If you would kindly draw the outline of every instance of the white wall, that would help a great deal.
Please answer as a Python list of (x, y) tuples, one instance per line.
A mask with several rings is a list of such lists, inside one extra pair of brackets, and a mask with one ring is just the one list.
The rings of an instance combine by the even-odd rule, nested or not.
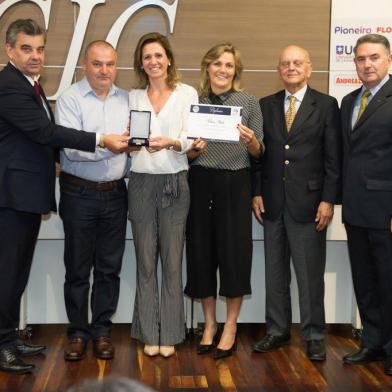
[[(27, 323), (31, 324), (40, 323), (66, 323), (67, 319), (64, 305), (63, 292), (64, 273), (63, 254), (64, 247), (62, 225), (58, 215), (54, 214), (43, 221), (39, 238), (36, 249), (31, 273), (27, 291)], [(344, 238), (344, 230), (340, 222), (340, 209), (337, 210), (332, 227), (328, 234), (326, 271), (325, 275), (326, 291), (325, 299), (326, 309), (326, 318), (328, 323), (347, 323), (351, 322), (353, 304), (353, 294), (346, 242), (342, 240), (338, 241), (330, 238)], [(252, 288), (253, 294), (245, 299), (239, 322), (265, 322), (265, 294), (263, 236), (262, 227), (254, 220), (253, 225), (254, 253), (252, 271)], [(121, 275), (120, 299), (114, 322), (131, 322), (134, 297), (135, 293), (135, 258), (131, 231), (128, 226), (126, 247)], [(298, 297), (294, 271), (293, 274), (292, 291), (293, 313), (293, 322), (299, 322)], [(225, 317), (225, 305), (223, 301), (218, 302), (218, 317), (222, 322)], [(200, 304), (195, 302), (195, 322), (202, 321), (202, 317)], [(187, 320), (190, 321), (190, 301), (186, 301)], [(183, 275), (185, 284), (185, 257), (183, 263)]]

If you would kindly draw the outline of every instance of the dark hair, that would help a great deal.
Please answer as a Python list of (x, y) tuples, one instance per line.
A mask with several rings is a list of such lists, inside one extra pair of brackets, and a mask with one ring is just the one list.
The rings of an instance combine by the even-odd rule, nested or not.
[(143, 68), (143, 64), (142, 59), (143, 49), (146, 44), (152, 43), (156, 43), (160, 44), (163, 48), (169, 60), (169, 64), (167, 71), (168, 76), (166, 81), (169, 88), (174, 89), (180, 80), (180, 76), (176, 68), (174, 56), (171, 46), (168, 39), (160, 33), (156, 32), (151, 32), (153, 33), (148, 33), (142, 36), (139, 40), (134, 53), (134, 70), (138, 79), (137, 82), (136, 88), (146, 88), (149, 83), (148, 75), (146, 73)]
[(109, 42), (102, 40), (95, 40), (91, 42), (90, 42), (85, 49), (84, 53), (84, 57), (88, 57), (88, 53), (92, 47), (97, 46), (104, 46), (108, 47), (112, 49), (116, 52), (116, 50)]
[(27, 35), (32, 36), (42, 35), (44, 37), (44, 41), (46, 44), (46, 30), (42, 27), (35, 21), (32, 19), (18, 19), (10, 24), (6, 32), (6, 43), (13, 47), (15, 46), (17, 40), (17, 36), (19, 33), (23, 33)]
[(207, 69), (210, 64), (220, 57), (223, 53), (227, 52), (232, 54), (234, 58), (235, 66), (235, 72), (232, 83), (232, 89), (235, 91), (241, 91), (241, 78), (243, 67), (241, 59), (240, 52), (230, 43), (221, 43), (223, 44), (218, 44), (209, 49), (202, 59), (201, 64), (201, 72), (198, 87), (198, 92), (201, 97), (207, 97), (211, 90), (211, 85), (210, 80)]
[(356, 54), (358, 46), (365, 43), (371, 43), (382, 44), (386, 49), (389, 55), (390, 51), (390, 44), (388, 40), (385, 36), (378, 34), (367, 34), (358, 38), (358, 39), (354, 48), (354, 53)]

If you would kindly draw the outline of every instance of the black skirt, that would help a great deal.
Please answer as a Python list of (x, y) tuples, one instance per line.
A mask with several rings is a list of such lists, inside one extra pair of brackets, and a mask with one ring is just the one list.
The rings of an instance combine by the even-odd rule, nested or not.
[(219, 295), (231, 298), (251, 294), (250, 278), (251, 274), (252, 248), (251, 178), (249, 169), (244, 169), (232, 171), (228, 170), (205, 168), (201, 166), (190, 166), (189, 179), (191, 202), (187, 224), (187, 240), (186, 244), (187, 262), (187, 281), (185, 292), (188, 296), (195, 298), (204, 298), (217, 295), (217, 269), (220, 276)]

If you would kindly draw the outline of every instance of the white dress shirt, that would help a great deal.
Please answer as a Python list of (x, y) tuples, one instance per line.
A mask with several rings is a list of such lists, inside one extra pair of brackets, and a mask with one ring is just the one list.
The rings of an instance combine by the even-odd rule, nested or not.
[(304, 98), (305, 94), (307, 90), (307, 85), (305, 85), (305, 86), (293, 94), (290, 93), (289, 91), (285, 90), (284, 110), (285, 114), (289, 108), (289, 97), (292, 95), (295, 97), (295, 109), (297, 113), (298, 111), (298, 110)]
[(132, 162), (131, 171), (140, 173), (157, 174), (172, 174), (188, 169), (188, 162), (186, 152), (191, 142), (187, 140), (185, 126), (189, 113), (190, 105), (198, 103), (198, 96), (196, 90), (191, 86), (184, 84), (178, 84), (161, 110), (158, 114), (155, 113), (148, 96), (147, 89), (136, 89), (131, 91), (129, 95), (130, 110), (151, 111), (151, 131), (150, 136), (166, 136), (170, 138), (180, 140), (181, 144), (181, 152), (166, 149), (156, 152), (151, 153), (143, 146), (140, 151), (132, 152)]

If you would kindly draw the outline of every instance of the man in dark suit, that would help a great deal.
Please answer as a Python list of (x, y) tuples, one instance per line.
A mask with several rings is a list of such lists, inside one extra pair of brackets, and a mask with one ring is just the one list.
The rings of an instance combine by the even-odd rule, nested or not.
[(355, 293), (363, 327), (360, 349), (345, 356), (342, 360), (348, 364), (362, 364), (385, 359), (385, 373), (392, 376), (392, 294), (391, 289), (392, 273), (392, 79), (388, 73), (391, 62), (390, 45), (386, 37), (376, 34), (369, 34), (359, 38), (354, 49), (356, 70), (363, 86), (344, 97), (341, 107), (344, 144), (343, 171), (343, 220), (347, 231), (348, 245)]
[(308, 52), (303, 48), (291, 45), (284, 49), (279, 58), (278, 72), (286, 89), (260, 100), (264, 121), (264, 137), (266, 150), (261, 162), (260, 171), (254, 174), (254, 188), (253, 209), (256, 217), (264, 226), (266, 301), (266, 336), (253, 347), (255, 352), (267, 352), (289, 343), (292, 316), (290, 294), (290, 257), (292, 258), (298, 284), (301, 321), (301, 335), (307, 342), (307, 355), (312, 360), (324, 360), (326, 355), (324, 342), (325, 330), (324, 291), (324, 276), (326, 257), (326, 229), (333, 215), (334, 204), (339, 200), (340, 189), (341, 151), (340, 116), (336, 99), (312, 89), (307, 84), (312, 68)]
[(118, 152), (127, 145), (127, 137), (117, 135), (98, 135), (55, 125), (53, 118), (53, 114), (43, 92), (38, 83), (38, 78), (44, 62), (45, 32), (34, 20), (16, 20), (8, 27), (6, 35), (6, 52), (11, 62), (0, 73), (0, 256), (0, 370), (17, 373), (30, 372), (34, 366), (21, 360), (20, 355), (34, 355), (43, 351), (45, 347), (28, 345), (18, 339), (15, 330), (19, 324), (20, 299), (27, 283), (42, 214), (56, 209), (54, 196), (55, 180), (54, 147), (62, 146), (94, 152), (97, 144)]

